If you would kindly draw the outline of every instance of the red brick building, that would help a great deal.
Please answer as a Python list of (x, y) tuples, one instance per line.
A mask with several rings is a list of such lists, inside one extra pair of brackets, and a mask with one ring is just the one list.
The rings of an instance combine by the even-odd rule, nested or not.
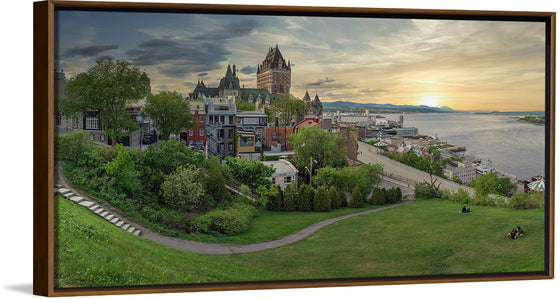
[(270, 48), (268, 53), (263, 62), (258, 66), (257, 73), (257, 89), (266, 89), (272, 94), (289, 94), (291, 85), (291, 69), (290, 62), (285, 60), (280, 52), (277, 44), (275, 48)]

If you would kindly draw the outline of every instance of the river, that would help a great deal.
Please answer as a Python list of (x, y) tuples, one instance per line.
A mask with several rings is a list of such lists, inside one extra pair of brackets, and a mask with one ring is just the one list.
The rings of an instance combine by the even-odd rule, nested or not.
[[(460, 145), (466, 146), (466, 155), (474, 156), (481, 159), (484, 164), (488, 164), (489, 159), (494, 168), (514, 175), (521, 179), (527, 179), (536, 175), (545, 174), (545, 127), (537, 125), (521, 122), (510, 116), (500, 115), (461, 113), (429, 113), (427, 114), (404, 114), (404, 127), (417, 127), (421, 135), (437, 136), (441, 140)], [(399, 114), (382, 115), (391, 120), (399, 120)]]

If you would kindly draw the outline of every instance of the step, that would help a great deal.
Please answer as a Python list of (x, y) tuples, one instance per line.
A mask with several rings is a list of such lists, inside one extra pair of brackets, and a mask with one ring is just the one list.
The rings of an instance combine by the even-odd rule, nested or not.
[(82, 202), (85, 199), (82, 197), (78, 196), (74, 196), (70, 198), (70, 200), (75, 202), (78, 203)]
[(93, 205), (88, 208), (93, 211), (97, 209), (98, 208), (100, 207), (97, 205)]
[(137, 229), (135, 227), (131, 227), (127, 229), (127, 232), (131, 233)]
[(62, 193), (62, 196), (66, 197), (70, 197), (74, 195), (75, 194), (71, 191), (69, 191), (65, 193)]
[(58, 192), (62, 194), (64, 193), (71, 192), (71, 190), (64, 188), (60, 188), (59, 187)]
[(115, 225), (119, 227), (121, 227), (125, 222), (121, 220), (115, 223)]
[(134, 235), (139, 236), (141, 233), (141, 231), (139, 230), (137, 230), (133, 232)]
[(53, 187), (58, 188), (63, 188), (63, 186), (59, 184), (57, 184)]
[(115, 216), (111, 214), (108, 215), (104, 217), (107, 221), (110, 221), (115, 218)]
[(106, 218), (107, 215), (109, 215), (109, 212), (105, 211), (105, 212), (100, 213), (102, 214), (98, 214), (102, 217)]
[(114, 224), (118, 222), (119, 220), (119, 218), (118, 217), (114, 217), (110, 222)]
[(88, 201), (83, 201), (79, 203), (81, 205), (88, 208), (92, 206), (93, 204), (94, 206), (94, 202)]
[(120, 227), (124, 230), (127, 230), (130, 226), (130, 224), (125, 224)]
[(94, 211), (94, 212), (99, 215), (105, 210), (103, 208), (99, 208)]

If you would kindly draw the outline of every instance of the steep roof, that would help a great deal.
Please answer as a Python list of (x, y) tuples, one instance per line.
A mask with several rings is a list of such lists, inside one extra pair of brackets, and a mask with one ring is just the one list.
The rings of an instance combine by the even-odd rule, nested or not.
[(268, 71), (270, 69), (291, 70), (289, 60), (286, 64), (286, 60), (283, 57), (277, 45), (273, 48), (270, 48), (268, 53), (263, 61), (261, 65), (259, 65), (257, 70), (257, 74)]

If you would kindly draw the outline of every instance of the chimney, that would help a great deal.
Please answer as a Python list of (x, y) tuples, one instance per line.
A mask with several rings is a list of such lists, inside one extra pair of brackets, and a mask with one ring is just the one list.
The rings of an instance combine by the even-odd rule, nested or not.
[(233, 65), (233, 75), (235, 78), (236, 74), (236, 67), (237, 66)]

